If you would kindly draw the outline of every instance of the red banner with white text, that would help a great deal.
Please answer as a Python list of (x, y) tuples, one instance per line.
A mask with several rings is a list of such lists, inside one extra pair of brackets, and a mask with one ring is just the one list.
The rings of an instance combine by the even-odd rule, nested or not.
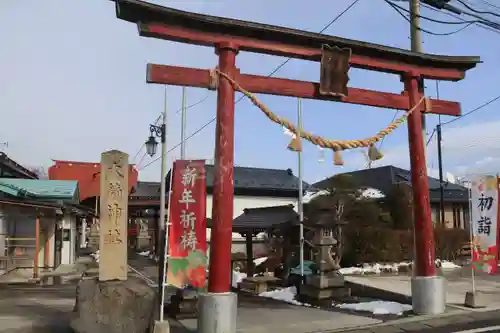
[(171, 173), (172, 181), (172, 188), (170, 202), (170, 212), (169, 219), (171, 224), (169, 230), (167, 283), (180, 288), (191, 287), (204, 291), (206, 286), (207, 251), (206, 228), (206, 177), (204, 160), (175, 160)]

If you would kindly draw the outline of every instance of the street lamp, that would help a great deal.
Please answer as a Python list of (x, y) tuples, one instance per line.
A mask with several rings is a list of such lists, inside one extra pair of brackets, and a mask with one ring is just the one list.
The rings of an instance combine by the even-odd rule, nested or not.
[(157, 142), (155, 137), (157, 137), (161, 138), (161, 141), (163, 145), (165, 142), (165, 126), (164, 124), (160, 126), (152, 125), (151, 123), (150, 128), (150, 136), (146, 142), (145, 143), (147, 154), (151, 157), (152, 157), (156, 154), (157, 150), (158, 142)]
[(145, 142), (146, 150), (147, 154), (151, 157), (152, 157), (156, 154), (158, 143), (155, 138), (154, 136), (150, 136), (148, 140)]

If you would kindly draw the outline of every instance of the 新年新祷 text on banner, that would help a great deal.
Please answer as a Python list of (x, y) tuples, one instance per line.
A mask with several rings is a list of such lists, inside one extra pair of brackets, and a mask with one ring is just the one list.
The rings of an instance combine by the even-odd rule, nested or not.
[(172, 181), (172, 188), (170, 202), (170, 227), (169, 233), (167, 283), (179, 288), (192, 287), (200, 291), (206, 288), (207, 249), (206, 230), (206, 187), (205, 164), (204, 160), (175, 160), (171, 173)]

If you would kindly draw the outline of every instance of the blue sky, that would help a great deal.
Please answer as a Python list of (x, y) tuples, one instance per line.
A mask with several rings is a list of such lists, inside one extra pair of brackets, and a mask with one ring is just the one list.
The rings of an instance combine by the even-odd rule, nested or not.
[[(33, 166), (50, 166), (51, 159), (98, 161), (103, 150), (119, 149), (131, 155), (130, 161), (144, 165), (150, 161), (149, 156), (141, 160), (144, 150), (134, 157), (149, 134), (148, 127), (159, 115), (163, 107), (163, 86), (145, 84), (146, 66), (148, 62), (204, 68), (215, 67), (217, 60), (213, 49), (139, 37), (135, 25), (116, 19), (113, 2), (100, 0), (73, 1), (63, 0), (1, 0), (0, 5), (0, 74), (0, 111), (2, 118), (1, 142), (9, 142), (6, 152), (22, 164)], [(449, 36), (423, 35), (423, 49), (428, 53), (455, 55), (479, 55), (484, 62), (468, 73), (466, 79), (457, 83), (441, 83), (440, 98), (459, 101), (467, 111), (500, 94), (498, 86), (500, 46), (500, 35), (473, 25), (459, 33)], [(347, 0), (303, 2), (284, 0), (239, 0), (175, 1), (155, 0), (159, 4), (191, 11), (291, 27), (311, 31), (318, 31), (353, 1)], [(496, 129), (500, 128), (499, 101), (470, 116), (455, 122), (444, 129), (445, 170), (461, 174), (473, 172), (499, 172), (500, 135)], [(272, 123), (246, 99), (236, 105), (235, 138), (235, 164), (243, 166), (297, 169), (296, 155), (286, 149), (289, 139), (280, 127)], [(305, 100), (303, 104), (303, 121), (305, 129), (332, 139), (353, 139), (371, 136), (391, 121), (395, 111), (337, 103)], [(327, 30), (328, 34), (409, 49), (409, 24), (382, 0), (362, 0)], [(310, 144), (304, 144), (304, 174), (306, 180), (313, 182), (335, 173), (364, 168), (365, 162), (362, 151), (358, 150), (343, 153), (347, 164), (341, 168), (333, 166), (331, 153), (326, 152), (325, 162), (318, 163), (318, 150)], [(188, 91), (188, 105), (209, 96), (206, 101), (188, 110), (188, 135), (214, 117), (216, 93), (190, 87)], [(351, 69), (351, 86), (400, 93), (403, 87), (397, 76)], [(377, 164), (393, 164), (408, 168), (407, 130), (404, 126), (385, 140), (382, 150), (387, 156)], [(241, 53), (236, 60), (242, 72), (267, 75), (285, 59), (278, 57)], [(187, 142), (188, 158), (212, 159), (213, 154), (215, 127), (213, 123)], [(178, 145), (180, 138), (180, 115), (175, 113), (181, 105), (181, 87), (168, 87), (169, 126), (168, 147)], [(319, 64), (292, 59), (275, 76), (315, 81), (319, 80)], [(258, 96), (262, 101), (279, 115), (295, 120), (297, 102), (293, 98)], [(159, 180), (159, 161), (140, 171), (141, 180)], [(423, 27), (434, 32), (448, 32), (458, 27), (423, 21)], [(438, 167), (433, 141), (429, 149), (428, 166), (434, 168)], [(447, 16), (422, 8), (422, 15), (443, 20), (452, 20)], [(427, 95), (435, 97), (435, 82), (427, 81)], [(427, 123), (430, 132), (437, 122), (437, 116), (429, 116)], [(469, 0), (477, 8), (486, 8), (482, 0)], [(169, 163), (180, 155), (180, 150), (176, 149), (168, 157)]]

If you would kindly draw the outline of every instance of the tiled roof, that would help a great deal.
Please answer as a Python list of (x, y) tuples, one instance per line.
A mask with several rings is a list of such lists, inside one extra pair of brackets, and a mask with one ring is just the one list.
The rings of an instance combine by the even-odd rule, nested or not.
[(45, 200), (59, 200), (77, 203), (79, 202), (78, 191), (78, 185), (77, 181), (57, 180), (44, 180), (28, 179), (6, 178), (0, 178), (0, 191), (1, 191), (11, 196), (18, 197), (24, 197), (35, 198)]
[(293, 205), (285, 205), (283, 206), (276, 206), (244, 209), (244, 213), (237, 217), (233, 221), (233, 230), (252, 229), (265, 229), (274, 226), (292, 222), (293, 223), (297, 222), (298, 218), (298, 214), (295, 211)]
[(38, 179), (38, 177), (34, 172), (29, 170), (16, 162), (7, 156), (4, 152), (0, 152), (0, 165), (2, 168), (5, 167), (9, 170), (5, 170), (10, 173), (9, 177), (13, 177), (31, 179)]
[[(394, 166), (383, 166), (375, 168), (361, 170), (345, 173), (354, 177), (360, 186), (370, 187), (381, 191), (387, 195), (391, 189), (392, 185), (399, 183), (406, 183), (411, 184), (411, 175), (410, 171)], [(464, 202), (468, 200), (468, 189), (460, 185), (446, 182), (445, 181), (444, 187), (445, 201), (450, 202)], [(430, 198), (431, 202), (440, 201), (440, 189), (439, 180), (428, 176), (429, 184)], [(315, 188), (327, 188), (329, 179), (327, 179), (314, 184), (313, 185)]]
[[(294, 175), (291, 169), (272, 169), (235, 166), (234, 169), (234, 184), (235, 190), (240, 189), (272, 190), (279, 191), (298, 191), (298, 187), (299, 181), (298, 177)], [(214, 173), (215, 169), (214, 165), (205, 165), (207, 186), (208, 188), (213, 186)], [(310, 185), (303, 181), (303, 189), (306, 190)]]
[(133, 188), (130, 194), (131, 199), (139, 199), (143, 200), (152, 199), (156, 199), (160, 198), (160, 183), (158, 182), (145, 182), (139, 181)]

